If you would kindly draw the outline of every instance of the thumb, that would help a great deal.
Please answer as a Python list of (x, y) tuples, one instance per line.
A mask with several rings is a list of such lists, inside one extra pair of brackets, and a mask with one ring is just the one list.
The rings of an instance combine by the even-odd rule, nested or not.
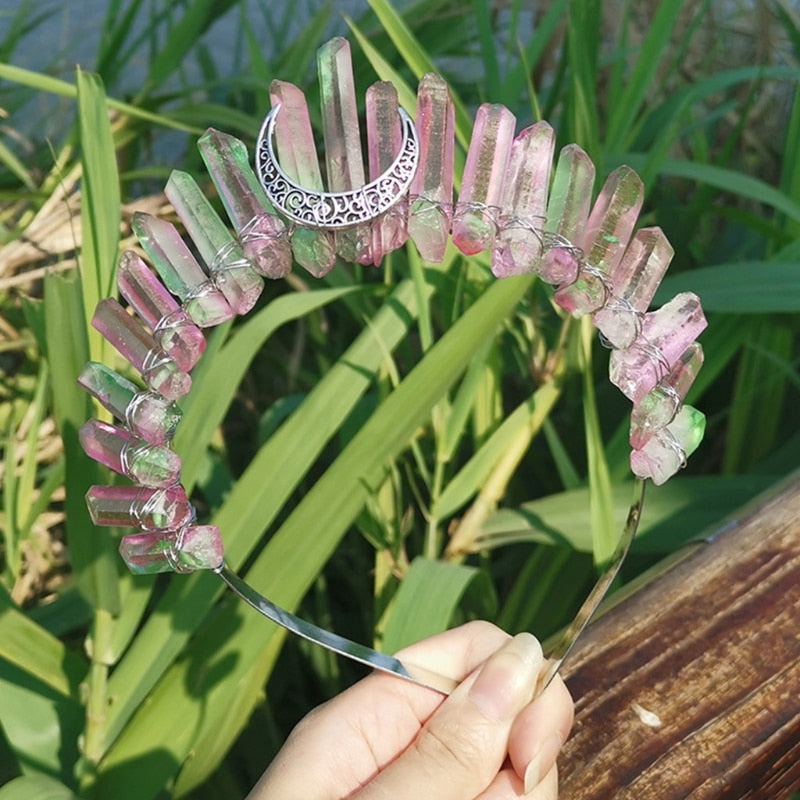
[(475, 797), (493, 780), (507, 756), (509, 734), (515, 717), (532, 698), (543, 660), (541, 645), (531, 634), (523, 633), (511, 639), (488, 659), (479, 670), (459, 685), (423, 726), (414, 742), (355, 796), (359, 800), (370, 800), (390, 797), (394, 800), (417, 800), (421, 795), (439, 800), (459, 800)]

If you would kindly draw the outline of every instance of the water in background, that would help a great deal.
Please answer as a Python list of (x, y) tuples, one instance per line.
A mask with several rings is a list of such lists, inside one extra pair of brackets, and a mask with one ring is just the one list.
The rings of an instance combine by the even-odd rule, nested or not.
[[(23, 11), (25, 20), (35, 24), (19, 40), (8, 58), (11, 65), (42, 72), (73, 84), (76, 65), (86, 71), (94, 71), (105, 18), (112, 3), (104, 0), (0, 0), (0, 43), (6, 41), (18, 12)], [(241, 27), (243, 16), (266, 54), (272, 49), (283, 50), (287, 41), (296, 35), (316, 12), (325, 7), (332, 8), (326, 37), (346, 33), (344, 14), (356, 18), (368, 10), (367, 0), (338, 0), (334, 3), (323, 0), (240, 0), (211, 26), (201, 38), (200, 43), (222, 79), (241, 74), (240, 58), (244, 48)], [(31, 132), (37, 141), (45, 139), (59, 141), (65, 125), (69, 124), (74, 114), (74, 100), (49, 94), (27, 92), (25, 105), (10, 104), (5, 110), (13, 116), (9, 123), (23, 138)], [(114, 82), (114, 96), (121, 99), (135, 95), (148, 71), (147, 57), (151, 49), (148, 38), (144, 38), (123, 75)], [(166, 6), (173, 19), (178, 19), (182, 4), (148, 0), (133, 23), (133, 32), (125, 38), (128, 44), (152, 28), (151, 15), (160, 14)], [(195, 58), (199, 48), (193, 48), (193, 54), (182, 66), (180, 79), (182, 86), (164, 86), (165, 91), (201, 84), (203, 80), (200, 64)], [(121, 3), (123, 13), (130, 3)], [(313, 63), (313, 54), (309, 54), (309, 65)]]

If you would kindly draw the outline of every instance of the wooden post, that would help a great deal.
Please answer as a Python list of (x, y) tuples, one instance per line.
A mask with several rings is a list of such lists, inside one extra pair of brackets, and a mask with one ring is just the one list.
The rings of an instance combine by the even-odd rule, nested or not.
[(800, 482), (796, 481), (758, 507), (743, 514), (710, 539), (689, 549), (688, 553), (590, 625), (563, 673), (576, 702), (576, 723), (560, 760), (560, 800), (757, 800), (782, 800), (800, 789)]

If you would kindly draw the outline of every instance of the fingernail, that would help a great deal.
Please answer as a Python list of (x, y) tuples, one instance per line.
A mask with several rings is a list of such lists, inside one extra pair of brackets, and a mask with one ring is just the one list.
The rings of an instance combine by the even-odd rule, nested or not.
[(483, 666), (469, 692), (470, 700), (488, 717), (499, 721), (511, 719), (530, 699), (542, 660), (541, 646), (536, 638), (528, 633), (521, 633), (514, 637), (496, 653), (491, 656)]
[(563, 744), (563, 738), (556, 734), (550, 734), (544, 740), (539, 749), (532, 758), (524, 774), (524, 795), (529, 794), (536, 788), (551, 768)]

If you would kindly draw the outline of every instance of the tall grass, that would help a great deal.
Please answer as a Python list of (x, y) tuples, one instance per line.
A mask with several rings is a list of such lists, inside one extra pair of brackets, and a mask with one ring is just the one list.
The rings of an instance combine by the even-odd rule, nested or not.
[[(508, 104), (522, 124), (543, 116), (555, 126), (560, 144), (577, 141), (595, 158), (600, 176), (627, 162), (642, 174), (649, 194), (642, 221), (663, 226), (678, 254), (659, 298), (690, 288), (700, 294), (709, 317), (705, 366), (689, 400), (709, 414), (709, 436), (686, 472), (652, 493), (626, 578), (665, 555), (796, 466), (800, 449), (795, 415), (800, 297), (797, 133), (800, 30), (785, 7), (753, 4), (774, 57), (754, 62), (715, 2), (621, 3), (613, 19), (604, 4), (554, 1), (534, 19), (526, 4), (412, 2), (402, 13), (387, 0), (372, 0), (359, 18), (340, 19), (327, 7), (308, 2), (299, 27), (290, 4), (188, 1), (176, 3), (109, 2), (93, 67), (65, 76), (21, 69), (15, 62), (42, 22), (35, 4), (21, 4), (9, 18), (0, 48), (0, 106), (8, 112), (0, 137), (2, 249), (0, 253), (3, 484), (0, 621), (0, 799), (48, 794), (56, 798), (243, 796), (301, 713), (353, 680), (353, 668), (283, 634), (224, 593), (213, 575), (135, 578), (121, 568), (111, 532), (92, 528), (82, 498), (88, 484), (111, 480), (79, 451), (76, 428), (94, 411), (74, 380), (87, 358), (114, 359), (86, 322), (97, 300), (112, 293), (117, 251), (130, 240), (130, 205), (168, 213), (159, 191), (169, 167), (181, 165), (207, 184), (193, 141), (210, 124), (252, 141), (268, 102), (266, 88), (273, 76), (302, 84), (315, 108), (314, 50), (335, 30), (352, 38), (359, 95), (376, 78), (395, 80), (403, 103), (413, 108), (416, 81), (429, 69), (441, 71), (454, 88), (460, 166), (476, 105), (485, 100)], [(607, 356), (583, 324), (557, 315), (546, 287), (529, 279), (492, 281), (486, 259), (449, 253), (443, 265), (424, 264), (410, 248), (388, 257), (381, 271), (341, 266), (320, 282), (299, 274), (270, 286), (250, 317), (211, 332), (174, 444), (201, 515), (221, 526), (228, 560), (266, 595), (318, 623), (388, 650), (475, 615), (546, 637), (568, 621), (616, 536), (628, 503), (627, 404), (606, 381)], [(74, 116), (48, 147), (16, 122), (28, 102), (57, 95)], [(234, 60), (224, 66), (210, 29), (222, 16), (231, 21)], [(131, 66), (148, 65), (133, 92), (124, 82)], [(278, 46), (262, 48), (264, 25)]]

